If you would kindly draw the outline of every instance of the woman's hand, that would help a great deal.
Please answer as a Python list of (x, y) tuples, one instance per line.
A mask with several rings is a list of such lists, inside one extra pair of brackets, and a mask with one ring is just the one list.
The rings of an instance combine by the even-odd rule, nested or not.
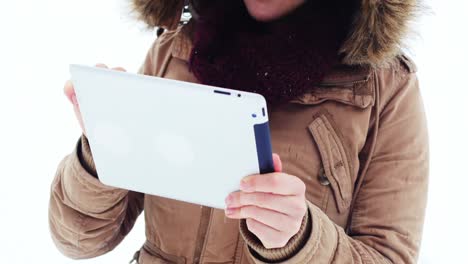
[(281, 172), (282, 168), (281, 161), (277, 154), (273, 154), (273, 158), (275, 166), (275, 172), (267, 174), (251, 175), (244, 178), (241, 182), (240, 191), (231, 193), (226, 199), (226, 217), (238, 219), (246, 218), (246, 223), (249, 230), (258, 237), (266, 248), (277, 248), (284, 247), (292, 236), (294, 236), (300, 229), (303, 218), (307, 211), (307, 206), (305, 196), (306, 188), (304, 182), (297, 177)]
[[(84, 135), (85, 134), (86, 135), (83, 123), (83, 121), (79, 107), (73, 85), (70, 79), (65, 84), (64, 88), (64, 92), (69, 101), (73, 104), (75, 115), (78, 121)], [(95, 66), (97, 67), (104, 68), (109, 68), (104, 64), (96, 64)], [(120, 67), (115, 67), (117, 68), (112, 68), (113, 70), (122, 71), (126, 71), (124, 68)]]

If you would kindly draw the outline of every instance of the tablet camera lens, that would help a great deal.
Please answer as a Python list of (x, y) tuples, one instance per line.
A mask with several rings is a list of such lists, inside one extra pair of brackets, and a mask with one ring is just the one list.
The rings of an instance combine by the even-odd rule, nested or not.
[(257, 115), (255, 113), (251, 115), (253, 116), (251, 117), (256, 118)]

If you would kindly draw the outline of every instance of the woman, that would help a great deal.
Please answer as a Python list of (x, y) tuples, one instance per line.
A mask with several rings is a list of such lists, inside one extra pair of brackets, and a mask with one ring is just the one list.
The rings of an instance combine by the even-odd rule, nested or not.
[[(52, 186), (49, 215), (52, 236), (57, 246), (64, 254), (73, 258), (91, 258), (112, 250), (126, 235), (144, 208), (147, 241), (133, 258), (140, 263), (416, 263), (419, 249), (425, 209), (428, 177), (428, 140), (424, 111), (413, 62), (400, 52), (401, 42), (418, 7), (418, 0), (397, 1), (345, 0), (320, 1), (244, 0), (217, 1), (203, 0), (134, 0), (135, 9), (149, 26), (165, 29), (150, 49), (139, 73), (192, 82), (196, 82), (261, 93), (265, 96), (269, 104), (270, 125), (276, 172), (262, 175), (249, 175), (240, 184), (240, 191), (227, 195), (225, 211), (106, 186), (99, 182), (86, 136), (84, 131), (74, 151), (61, 162)], [(73, 104), (80, 124), (81, 117), (72, 86), (69, 81), (65, 86), (65, 93)], [(183, 7), (188, 4), (193, 17), (188, 23), (178, 26)]]

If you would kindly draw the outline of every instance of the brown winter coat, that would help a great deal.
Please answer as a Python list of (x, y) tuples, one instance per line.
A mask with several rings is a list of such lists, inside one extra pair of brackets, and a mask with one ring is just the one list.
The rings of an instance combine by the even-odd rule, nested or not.
[[(51, 233), (55, 243), (62, 253), (73, 258), (89, 258), (103, 254), (113, 249), (129, 232), (138, 216), (144, 209), (147, 241), (140, 250), (139, 263), (236, 263), (240, 264), (267, 263), (415, 263), (418, 255), (425, 209), (429, 168), (428, 137), (424, 109), (413, 62), (399, 52), (400, 43), (408, 22), (416, 8), (416, 1), (382, 1), (362, 0), (360, 12), (356, 17), (352, 33), (341, 49), (346, 55), (342, 65), (337, 67), (318, 85), (302, 96), (279, 108), (272, 108), (269, 117), (273, 149), (282, 159), (284, 172), (299, 177), (305, 182), (308, 211), (299, 232), (283, 248), (267, 249), (246, 227), (245, 222), (226, 218), (222, 210), (109, 187), (99, 182), (86, 136), (82, 136), (73, 152), (61, 162), (51, 188), (49, 215)], [(169, 30), (159, 37), (149, 51), (139, 73), (192, 82), (198, 82), (188, 70), (187, 63), (191, 48), (191, 34), (193, 23), (177, 28), (170, 22)]]

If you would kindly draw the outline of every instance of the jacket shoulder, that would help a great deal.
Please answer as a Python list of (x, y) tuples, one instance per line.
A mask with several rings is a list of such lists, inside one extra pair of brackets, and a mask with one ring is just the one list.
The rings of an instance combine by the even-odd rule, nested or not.
[(376, 83), (376, 88), (378, 91), (381, 109), (385, 107), (390, 100), (402, 92), (402, 90), (411, 88), (414, 86), (418, 86), (417, 77), (417, 68), (416, 63), (407, 55), (401, 52), (401, 54), (393, 58), (388, 65), (375, 69)]
[(187, 61), (189, 58), (191, 50), (191, 42), (186, 35), (184, 26), (181, 26), (174, 30), (167, 30), (155, 39), (148, 52), (143, 66), (144, 69), (143, 74), (161, 77), (164, 75), (167, 65), (172, 57), (182, 59)]
[(401, 55), (396, 56), (396, 59), (395, 59), (400, 65), (402, 67), (409, 73), (414, 73), (418, 71), (417, 66), (415, 62), (406, 54), (404, 53), (399, 54)]
[(140, 67), (138, 72), (141, 74), (160, 77), (164, 74), (164, 70), (165, 66), (170, 58), (172, 50), (172, 46), (176, 33), (171, 31), (167, 31), (155, 39), (151, 45), (147, 52), (143, 63)]

